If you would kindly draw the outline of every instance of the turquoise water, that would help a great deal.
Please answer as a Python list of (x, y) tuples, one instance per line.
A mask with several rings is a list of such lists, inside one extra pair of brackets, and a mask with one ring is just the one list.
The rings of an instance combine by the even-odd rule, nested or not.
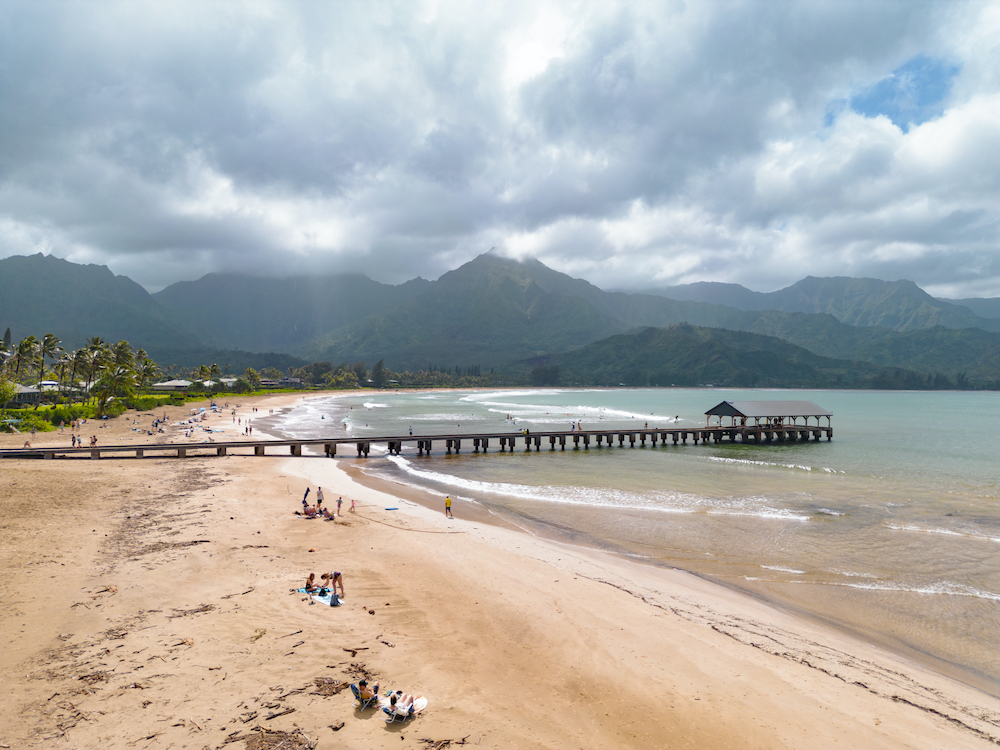
[(1000, 463), (995, 432), (1000, 421), (1000, 394), (978, 392), (746, 391), (711, 389), (540, 390), (374, 394), (309, 400), (282, 415), (279, 430), (290, 436), (367, 437), (418, 434), (567, 430), (571, 421), (581, 421), (584, 428), (704, 426), (704, 412), (722, 400), (808, 399), (833, 412), (834, 440), (796, 444), (667, 446), (556, 451), (472, 453), (468, 445), (460, 456), (446, 456), (442, 445), (428, 458), (407, 447), (401, 457), (371, 454), (364, 471), (456, 497), (459, 516), (462, 501), (479, 503), (528, 531), (558, 535), (693, 572), (844, 627), (933, 664), (996, 694), (1000, 683), (1000, 568)]

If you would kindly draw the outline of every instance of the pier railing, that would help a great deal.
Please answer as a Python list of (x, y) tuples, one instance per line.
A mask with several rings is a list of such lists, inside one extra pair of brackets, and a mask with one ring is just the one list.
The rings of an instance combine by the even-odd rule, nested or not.
[(303, 447), (317, 447), (325, 456), (336, 457), (339, 448), (356, 449), (358, 457), (368, 457), (372, 444), (385, 444), (389, 454), (400, 454), (407, 443), (415, 448), (418, 456), (430, 455), (434, 449), (459, 454), (463, 447), (474, 452), (487, 451), (492, 445), (503, 451), (514, 450), (520, 445), (525, 451), (538, 451), (546, 444), (550, 450), (580, 449), (643, 446), (687, 445), (689, 438), (693, 444), (796, 442), (832, 440), (832, 427), (785, 425), (721, 426), (694, 428), (659, 428), (538, 432), (524, 432), (439, 435), (336, 438), (158, 443), (72, 447), (49, 446), (0, 450), (0, 458), (24, 458), (89, 457), (95, 459), (133, 454), (137, 458), (168, 455), (179, 457), (239, 454), (251, 450), (256, 456), (273, 455), (284, 447), (291, 456), (301, 456)]

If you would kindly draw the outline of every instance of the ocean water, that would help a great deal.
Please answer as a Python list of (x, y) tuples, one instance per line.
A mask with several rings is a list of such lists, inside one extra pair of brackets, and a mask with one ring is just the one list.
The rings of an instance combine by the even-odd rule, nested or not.
[(351, 395), (310, 399), (283, 413), (273, 429), (290, 437), (420, 435), (565, 429), (578, 420), (585, 429), (705, 425), (704, 412), (723, 400), (808, 399), (833, 412), (834, 440), (793, 444), (626, 447), (530, 451), (473, 453), (469, 444), (459, 456), (445, 454), (441, 443), (430, 457), (420, 457), (408, 446), (400, 457), (373, 452), (363, 465), (368, 473), (475, 502), (522, 528), (609, 549), (650, 562), (681, 568), (846, 629), (1000, 695), (1000, 440), (1000, 394), (985, 392), (904, 392), (687, 389), (527, 389), (515, 390)]

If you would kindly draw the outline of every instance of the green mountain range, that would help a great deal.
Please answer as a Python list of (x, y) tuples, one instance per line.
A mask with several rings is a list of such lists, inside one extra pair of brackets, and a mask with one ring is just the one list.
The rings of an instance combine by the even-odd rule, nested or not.
[(609, 292), (531, 260), (519, 262), (486, 253), (431, 282), (419, 278), (394, 287), (357, 275), (270, 278), (214, 273), (195, 281), (176, 283), (151, 296), (133, 282), (99, 266), (83, 266), (43, 255), (0, 259), (0, 329), (10, 325), (15, 338), (54, 332), (72, 349), (94, 334), (113, 340), (125, 338), (164, 365), (229, 364), (233, 370), (273, 365), (283, 369), (310, 361), (383, 361), (393, 371), (472, 366), (525, 375), (537, 366), (558, 367), (565, 377), (611, 382), (698, 383), (878, 387), (926, 387), (928, 383), (997, 388), (1000, 381), (1000, 317), (989, 317), (998, 300), (938, 301), (907, 281), (810, 277), (780, 291), (761, 295), (737, 285), (704, 283), (642, 293)]
[(232, 345), (207, 346), (196, 320), (182, 317), (161, 305), (139, 285), (125, 276), (116, 276), (105, 266), (77, 264), (41, 253), (30, 256), (13, 256), (0, 260), (0, 331), (10, 327), (14, 341), (33, 335), (40, 339), (47, 333), (55, 333), (66, 350), (79, 349), (94, 335), (110, 341), (127, 340), (137, 348), (142, 348), (162, 366), (192, 367), (215, 362), (237, 373), (250, 366), (260, 368), (275, 366), (284, 371), (290, 366), (302, 366), (304, 361), (286, 353), (236, 350)]
[(808, 277), (788, 287), (771, 293), (754, 292), (736, 284), (706, 282), (649, 290), (649, 292), (677, 300), (705, 302), (724, 305), (748, 311), (773, 311), (830, 314), (843, 323), (853, 326), (874, 326), (897, 331), (907, 331), (940, 326), (957, 329), (972, 328), (1000, 332), (1000, 300), (945, 300), (932, 297), (911, 281), (904, 280), (889, 282), (865, 278), (832, 277), (826, 278)]
[(728, 387), (897, 388), (919, 388), (934, 384), (912, 371), (878, 367), (869, 363), (827, 358), (771, 336), (678, 324), (667, 328), (647, 328), (634, 333), (616, 335), (570, 352), (545, 358), (542, 367), (558, 367), (561, 382), (585, 385), (678, 386), (714, 385)]
[(381, 284), (359, 274), (271, 278), (244, 275), (211, 273), (197, 280), (176, 283), (150, 296), (179, 325), (198, 333), (199, 338), (208, 346), (256, 351), (296, 351), (335, 328), (355, 322), (377, 310), (397, 307), (430, 286), (430, 282), (418, 278), (399, 286)]

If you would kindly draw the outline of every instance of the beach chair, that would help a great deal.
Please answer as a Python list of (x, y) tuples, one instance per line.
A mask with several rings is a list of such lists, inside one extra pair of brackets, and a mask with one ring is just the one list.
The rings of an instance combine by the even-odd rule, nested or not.
[(409, 719), (414, 717), (426, 708), (428, 704), (428, 699), (422, 696), (417, 697), (409, 707), (405, 710), (400, 707), (394, 707), (388, 702), (393, 694), (401, 695), (401, 692), (389, 690), (384, 695), (381, 705), (384, 720), (388, 723), (399, 722), (405, 722)]
[(383, 717), (386, 723), (403, 722), (415, 715), (415, 710), (413, 705), (411, 704), (407, 710), (405, 711), (392, 707), (391, 705), (382, 707), (384, 715)]
[(350, 688), (358, 702), (357, 710), (361, 711), (365, 710), (378, 703), (379, 697), (376, 689), (373, 693), (372, 697), (367, 699), (363, 698), (359, 686), (351, 682)]

